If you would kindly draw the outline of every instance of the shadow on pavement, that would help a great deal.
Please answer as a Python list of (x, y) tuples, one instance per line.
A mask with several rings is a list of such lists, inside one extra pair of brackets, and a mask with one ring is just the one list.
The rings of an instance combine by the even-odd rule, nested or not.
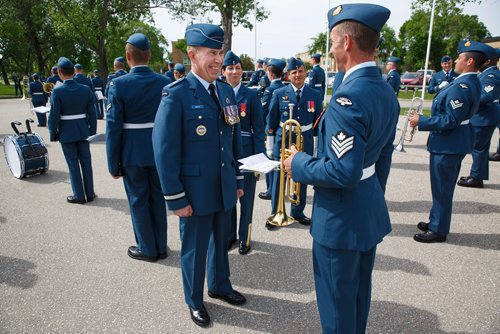
[(422, 171), (427, 171), (429, 170), (429, 166), (428, 164), (408, 163), (402, 163), (392, 162), (391, 167), (392, 168), (405, 170)]
[(69, 172), (65, 171), (55, 170), (50, 170), (50, 164), (49, 169), (46, 173), (24, 178), (22, 180), (26, 182), (41, 184), (70, 183), (69, 178)]
[[(470, 215), (477, 214), (481, 214), (500, 213), (500, 206), (486, 203), (466, 201), (455, 201), (453, 204), (453, 214), (465, 214)], [(428, 213), (432, 206), (432, 201), (408, 201), (404, 202), (394, 201), (386, 201), (390, 212), (407, 212)]]
[(377, 254), (376, 259), (374, 270), (385, 271), (399, 271), (417, 275), (431, 276), (430, 270), (424, 264), (414, 261), (381, 254)]
[(462, 233), (452, 233), (447, 237), (447, 243), (454, 245), (461, 246), (469, 247), (487, 250), (500, 250), (500, 234), (484, 234)]
[(129, 204), (127, 199), (117, 198), (109, 198), (99, 197), (99, 193), (98, 196), (96, 200), (90, 203), (88, 203), (85, 205), (100, 207), (108, 207), (113, 209), (117, 211), (120, 211), (124, 213), (129, 216), (130, 216)]
[(3, 224), (7, 222), (7, 219), (5, 217), (1, 216), (0, 217), (0, 224)]
[(19, 287), (23, 289), (28, 289), (33, 287), (38, 279), (37, 275), (28, 271), (35, 269), (34, 268), (36, 267), (34, 263), (25, 260), (9, 257), (0, 256), (0, 284), (4, 283), (11, 286), (15, 287)]

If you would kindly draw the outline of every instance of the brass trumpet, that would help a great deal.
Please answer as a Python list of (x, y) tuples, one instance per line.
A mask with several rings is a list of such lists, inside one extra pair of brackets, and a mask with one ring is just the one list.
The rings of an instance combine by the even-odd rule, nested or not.
[[(294, 182), (292, 178), (287, 175), (284, 166), (284, 162), (290, 155), (290, 150), (286, 147), (290, 148), (293, 144), (298, 151), (303, 151), (303, 137), (301, 131), (301, 127), (299, 122), (293, 119), (293, 113), (294, 103), (289, 103), (289, 119), (283, 123), (282, 128), (281, 153), (280, 162), (279, 196), (276, 213), (267, 218), (267, 223), (277, 226), (286, 226), (292, 224), (296, 220), (286, 214), (285, 205), (285, 194), (292, 205), (298, 205), (300, 202), (300, 183)], [(294, 133), (297, 141), (293, 143), (293, 137)]]
[(50, 96), (52, 91), (54, 88), (54, 84), (50, 82), (44, 82), (43, 85), (43, 91)]
[(403, 128), (401, 132), (401, 136), (399, 141), (394, 150), (398, 152), (406, 152), (404, 148), (404, 141), (411, 142), (416, 131), (417, 127), (410, 127), (409, 135), (407, 135), (408, 129), (408, 125), (410, 117), (415, 113), (422, 114), (423, 104), (423, 99), (419, 97), (413, 97), (412, 102), (405, 118)]

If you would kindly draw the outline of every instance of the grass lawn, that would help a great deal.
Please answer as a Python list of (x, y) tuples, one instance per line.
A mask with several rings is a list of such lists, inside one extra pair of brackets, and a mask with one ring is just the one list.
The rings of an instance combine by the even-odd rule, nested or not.
[(9, 86), (6, 85), (2, 83), (0, 83), (0, 96), (10, 96), (8, 95), (14, 96), (15, 94), (15, 90), (13, 85)]

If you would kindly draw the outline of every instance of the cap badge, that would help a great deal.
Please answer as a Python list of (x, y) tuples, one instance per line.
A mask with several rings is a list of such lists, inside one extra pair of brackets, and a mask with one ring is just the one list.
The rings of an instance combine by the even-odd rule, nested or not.
[(335, 16), (341, 13), (342, 9), (343, 9), (341, 5), (340, 5), (332, 12), (332, 16)]

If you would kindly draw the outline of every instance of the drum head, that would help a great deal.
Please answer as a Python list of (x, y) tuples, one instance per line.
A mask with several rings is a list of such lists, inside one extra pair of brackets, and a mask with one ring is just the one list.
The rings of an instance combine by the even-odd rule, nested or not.
[(19, 147), (15, 141), (13, 136), (8, 136), (4, 138), (4, 152), (7, 163), (13, 175), (17, 178), (21, 178), (23, 173), (22, 168), (20, 157), (20, 152)]

